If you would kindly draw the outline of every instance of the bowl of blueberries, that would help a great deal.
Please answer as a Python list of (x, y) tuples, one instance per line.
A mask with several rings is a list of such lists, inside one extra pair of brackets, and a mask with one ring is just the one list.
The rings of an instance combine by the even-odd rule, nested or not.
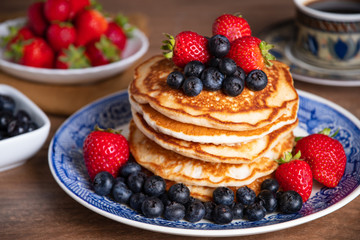
[(36, 154), (45, 142), (48, 136), (50, 128), (50, 121), (44, 112), (26, 96), (16, 89), (8, 85), (0, 84), (0, 148), (1, 152), (0, 163), (0, 172), (22, 165), (31, 157)]

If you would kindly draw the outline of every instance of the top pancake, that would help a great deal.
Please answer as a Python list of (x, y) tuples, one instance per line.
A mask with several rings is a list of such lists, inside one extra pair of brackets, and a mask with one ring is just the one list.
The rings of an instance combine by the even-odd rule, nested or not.
[(209, 91), (203, 90), (197, 97), (191, 97), (187, 96), (180, 90), (171, 89), (166, 82), (167, 75), (178, 68), (169, 60), (161, 56), (156, 56), (149, 59), (136, 68), (134, 78), (129, 87), (129, 92), (138, 104), (148, 104), (157, 111), (170, 118), (182, 122), (202, 126), (219, 129), (238, 131), (249, 130), (263, 127), (275, 121), (294, 107), (298, 102), (298, 96), (296, 91), (293, 86), (293, 81), (287, 65), (273, 60), (273, 66), (263, 70), (268, 75), (268, 85), (261, 91), (252, 91), (247, 88), (237, 97), (227, 96), (220, 91)]

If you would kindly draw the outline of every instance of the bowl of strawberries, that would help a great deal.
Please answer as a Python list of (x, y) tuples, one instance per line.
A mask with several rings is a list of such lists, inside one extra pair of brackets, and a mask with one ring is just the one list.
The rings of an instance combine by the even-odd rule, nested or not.
[(101, 11), (98, 3), (94, 4), (89, 0), (47, 0), (32, 3), (28, 8), (26, 17), (9, 20), (0, 24), (1, 47), (0, 52), (0, 69), (9, 74), (20, 78), (37, 82), (53, 84), (77, 84), (95, 82), (120, 73), (128, 68), (146, 53), (149, 46), (148, 40), (144, 33), (127, 22), (127, 18), (121, 14), (113, 17), (108, 17)]

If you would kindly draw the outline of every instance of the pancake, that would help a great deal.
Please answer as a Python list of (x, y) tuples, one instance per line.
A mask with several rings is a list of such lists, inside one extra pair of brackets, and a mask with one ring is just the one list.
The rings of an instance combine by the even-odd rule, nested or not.
[(144, 62), (135, 69), (134, 79), (129, 86), (129, 94), (140, 104), (149, 104), (152, 108), (171, 119), (186, 123), (212, 128), (236, 131), (250, 130), (263, 127), (269, 125), (288, 112), (298, 103), (298, 95), (293, 86), (293, 81), (287, 65), (277, 61), (273, 61), (273, 66), (263, 70), (268, 75), (268, 85), (261, 91), (252, 91), (247, 88), (237, 97), (227, 96), (220, 91), (209, 91), (203, 90), (197, 97), (191, 97), (187, 96), (180, 90), (171, 89), (166, 83), (166, 79), (169, 73), (177, 69), (171, 61), (161, 56), (155, 56)]
[(291, 142), (294, 137), (292, 131), (297, 125), (297, 120), (295, 123), (287, 125), (261, 138), (258, 138), (247, 142), (230, 145), (221, 144), (223, 145), (209, 143), (204, 144), (186, 141), (169, 136), (156, 131), (149, 126), (139, 113), (132, 111), (133, 115), (133, 119), (138, 128), (144, 135), (164, 148), (175, 152), (184, 156), (210, 162), (233, 163), (237, 164), (240, 163), (250, 163), (263, 156), (273, 159), (280, 157), (277, 155), (273, 156), (272, 149), (278, 144), (282, 145), (285, 142)]
[(274, 122), (264, 127), (245, 131), (234, 131), (217, 129), (184, 123), (169, 118), (153, 109), (149, 104), (139, 104), (130, 96), (129, 98), (133, 113), (136, 112), (141, 113), (147, 124), (157, 131), (170, 136), (187, 141), (218, 144), (230, 144), (248, 141), (254, 139), (262, 137), (282, 127), (296, 122), (297, 116), (298, 104), (295, 104), (291, 110), (279, 118)]
[[(138, 129), (132, 120), (130, 126), (129, 142), (130, 150), (136, 161), (142, 166), (154, 174), (175, 182), (180, 182), (189, 185), (213, 187), (226, 186), (241, 186), (249, 184), (261, 177), (268, 175), (276, 170), (278, 164), (275, 160), (265, 157), (260, 158), (255, 161), (247, 164), (213, 163), (207, 162), (186, 157), (169, 150), (163, 148), (148, 138)], [(283, 152), (292, 150), (293, 145), (293, 141), (286, 142), (281, 145), (276, 147), (272, 150), (274, 154), (280, 156)]]

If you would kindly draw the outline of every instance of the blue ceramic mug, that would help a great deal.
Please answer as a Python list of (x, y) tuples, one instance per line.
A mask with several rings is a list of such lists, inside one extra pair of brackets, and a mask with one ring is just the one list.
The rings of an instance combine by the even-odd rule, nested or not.
[(326, 68), (337, 69), (360, 69), (360, 0), (294, 0), (296, 8), (296, 24), (297, 28), (294, 47), (294, 54), (300, 59), (310, 64)]

